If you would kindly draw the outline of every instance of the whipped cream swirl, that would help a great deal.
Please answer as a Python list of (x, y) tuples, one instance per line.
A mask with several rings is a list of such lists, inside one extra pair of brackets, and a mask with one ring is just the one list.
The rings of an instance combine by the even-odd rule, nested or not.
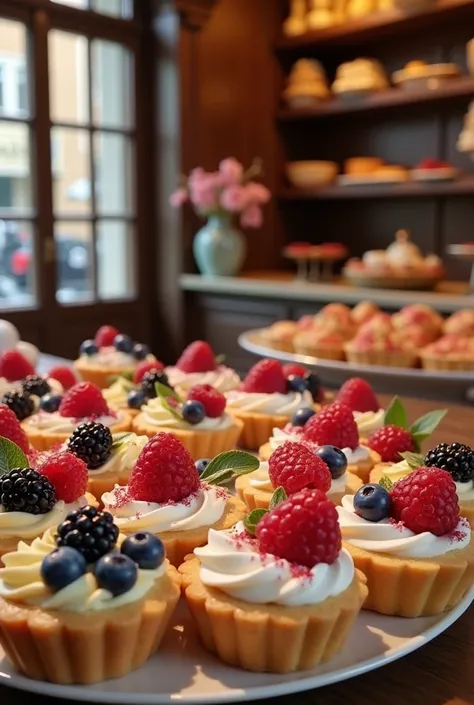
[(46, 610), (62, 610), (76, 612), (100, 611), (117, 608), (137, 601), (143, 598), (166, 572), (167, 568), (165, 562), (156, 570), (139, 570), (136, 583), (129, 591), (115, 598), (108, 590), (99, 588), (93, 574), (89, 572), (66, 587), (54, 593), (41, 580), (41, 567), (43, 559), (56, 548), (53, 529), (49, 529), (43, 537), (35, 539), (31, 545), (20, 542), (16, 551), (3, 555), (4, 568), (0, 568), (0, 596), (9, 601), (17, 603), (40, 607)]
[(283, 429), (277, 428), (273, 428), (272, 435), (269, 440), (269, 444), (272, 452), (282, 445), (286, 442), (300, 442), (303, 438), (303, 431), (302, 427), (295, 427), (288, 423)]
[[(249, 480), (250, 486), (257, 490), (273, 493), (275, 489), (272, 484), (269, 474), (268, 466), (268, 462), (261, 462), (259, 468), (249, 475)], [(347, 471), (343, 475), (336, 479), (332, 479), (330, 489), (326, 494), (330, 497), (331, 495), (338, 494), (345, 491), (347, 480)]]
[(471, 480), (466, 482), (461, 483), (455, 482), (457, 495), (460, 501), (474, 501), (474, 481)]
[(92, 420), (101, 423), (106, 426), (111, 427), (122, 422), (126, 418), (122, 412), (117, 412), (117, 415), (105, 415), (89, 419), (87, 417), (80, 419), (69, 417), (62, 417), (59, 412), (49, 413), (40, 411), (26, 419), (23, 423), (26, 428), (29, 426), (33, 429), (38, 430), (46, 434), (52, 433), (53, 434), (71, 434), (77, 426), (87, 421)]
[(313, 407), (313, 400), (311, 395), (307, 390), (303, 393), (292, 392), (287, 394), (280, 394), (250, 393), (239, 391), (235, 391), (227, 393), (227, 408), (231, 411), (235, 411), (250, 412), (258, 414), (270, 414), (286, 416), (291, 416), (299, 409)]
[(141, 409), (143, 415), (143, 419), (147, 424), (169, 428), (188, 429), (199, 431), (205, 431), (222, 430), (230, 427), (235, 424), (232, 418), (227, 412), (217, 418), (211, 418), (206, 416), (201, 422), (192, 426), (183, 420), (176, 417), (164, 406), (161, 398), (157, 397), (149, 400)]
[(289, 607), (294, 606), (315, 605), (332, 596), (339, 595), (349, 587), (354, 577), (354, 566), (350, 554), (343, 548), (333, 564), (320, 563), (311, 569), (306, 569), (270, 554), (260, 554), (255, 541), (248, 538), (242, 522), (229, 531), (217, 531), (209, 529), (208, 544), (202, 548), (195, 548), (194, 553), (201, 560), (200, 579), (205, 586), (218, 589), (232, 597), (246, 602), (262, 604), (272, 603)]
[(142, 450), (149, 440), (148, 436), (129, 433), (120, 443), (117, 449), (113, 451), (108, 461), (100, 467), (94, 470), (89, 470), (90, 476), (99, 476), (108, 473), (112, 473), (121, 476), (128, 475), (135, 465)]
[(18, 511), (6, 512), (1, 504), (0, 506), (0, 539), (15, 537), (26, 540), (32, 539), (43, 533), (50, 528), (55, 528), (65, 519), (68, 513), (88, 504), (88, 498), (85, 495), (74, 502), (66, 504), (63, 500), (58, 500), (51, 510), (44, 514), (35, 515)]
[(102, 391), (103, 396), (106, 401), (109, 408), (116, 409), (121, 409), (128, 408), (128, 393), (136, 387), (132, 382), (120, 376), (111, 386), (103, 390)]
[(203, 484), (199, 491), (195, 494), (178, 503), (161, 504), (137, 500), (127, 497), (127, 488), (116, 486), (113, 491), (102, 494), (102, 501), (106, 510), (114, 516), (114, 521), (124, 533), (133, 533), (140, 530), (145, 530), (155, 533), (170, 531), (184, 531), (212, 525), (218, 521), (224, 513), (228, 497), (228, 493), (221, 488)]
[(172, 366), (164, 368), (170, 383), (174, 388), (178, 388), (181, 393), (186, 393), (192, 387), (196, 385), (210, 385), (222, 393), (229, 392), (238, 388), (241, 382), (240, 378), (234, 370), (224, 365), (220, 365), (214, 370), (205, 372), (187, 373), (181, 371), (178, 367)]
[(342, 500), (342, 506), (337, 508), (343, 540), (361, 549), (377, 553), (383, 553), (402, 558), (428, 558), (443, 555), (453, 550), (460, 550), (470, 543), (471, 531), (468, 521), (461, 517), (455, 530), (452, 534), (437, 536), (429, 532), (416, 534), (402, 524), (389, 519), (384, 519), (378, 522), (370, 522), (357, 515), (354, 510), (353, 503), (353, 496), (346, 495)]
[(364, 462), (370, 459), (370, 449), (365, 446), (359, 446), (353, 450), (348, 447), (342, 449), (342, 451), (346, 457), (347, 461), (349, 465), (356, 465), (357, 463)]
[[(81, 365), (89, 367), (98, 366), (108, 367), (120, 369), (126, 369), (135, 368), (137, 365), (137, 360), (132, 354), (119, 351), (113, 346), (107, 346), (99, 349), (97, 353), (90, 355), (83, 354), (78, 358)], [(146, 357), (146, 361), (154, 361), (156, 358), (151, 354)]]
[(376, 412), (371, 411), (365, 412), (354, 411), (353, 415), (357, 425), (359, 434), (359, 437), (367, 438), (370, 434), (383, 427), (384, 423), (385, 415), (384, 409), (380, 409)]

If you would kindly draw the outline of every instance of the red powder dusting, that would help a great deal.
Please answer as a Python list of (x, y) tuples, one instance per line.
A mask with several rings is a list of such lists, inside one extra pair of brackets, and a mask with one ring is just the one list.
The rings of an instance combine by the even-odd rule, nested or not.
[(389, 518), (389, 524), (394, 528), (401, 532), (405, 530), (406, 528), (403, 522), (401, 521), (397, 521), (393, 518)]
[(461, 517), (457, 528), (452, 532), (448, 536), (450, 540), (454, 543), (459, 542), (465, 539), (467, 533), (470, 527), (469, 522), (463, 517)]
[(113, 491), (114, 496), (115, 500), (115, 508), (118, 509), (125, 507), (133, 499), (130, 495), (127, 487), (116, 487)]

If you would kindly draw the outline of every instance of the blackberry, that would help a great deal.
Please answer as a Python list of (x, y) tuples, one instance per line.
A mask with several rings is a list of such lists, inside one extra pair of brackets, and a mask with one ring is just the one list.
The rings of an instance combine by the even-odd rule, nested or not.
[(474, 452), (469, 446), (458, 443), (447, 444), (441, 443), (425, 455), (424, 462), (425, 466), (434, 467), (445, 470), (451, 473), (453, 480), (460, 483), (469, 481), (474, 479)]
[(37, 375), (28, 375), (22, 383), (22, 389), (25, 394), (34, 395), (40, 397), (40, 398), (51, 392), (51, 388), (47, 381), (43, 378)]
[(112, 515), (108, 512), (99, 510), (89, 505), (69, 514), (64, 522), (59, 525), (56, 542), (59, 547), (67, 546), (80, 552), (88, 563), (94, 563), (100, 558), (111, 551), (115, 547), (119, 533), (118, 527), (114, 524)]
[(152, 369), (144, 374), (141, 383), (141, 388), (143, 392), (147, 398), (155, 398), (157, 395), (155, 385), (158, 382), (169, 387), (171, 387), (167, 376), (165, 372), (157, 370)]
[(0, 403), (9, 407), (15, 414), (18, 420), (22, 421), (33, 413), (34, 409), (34, 403), (30, 396), (23, 392), (15, 392), (11, 391), (5, 393), (1, 399)]
[(30, 468), (14, 468), (0, 477), (0, 502), (5, 512), (17, 511), (35, 515), (45, 514), (51, 510), (56, 502), (56, 495), (54, 487), (45, 476)]
[(110, 457), (112, 450), (113, 439), (112, 434), (109, 428), (101, 423), (91, 421), (80, 424), (74, 431), (70, 437), (68, 443), (68, 450), (81, 459), (86, 462), (88, 468), (92, 470), (101, 467)]

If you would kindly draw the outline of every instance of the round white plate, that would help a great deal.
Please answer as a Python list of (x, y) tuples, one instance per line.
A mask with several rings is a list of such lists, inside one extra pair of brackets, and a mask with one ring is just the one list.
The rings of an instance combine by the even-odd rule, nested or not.
[(465, 401), (469, 389), (474, 386), (474, 373), (466, 371), (460, 372), (438, 371), (409, 368), (401, 368), (372, 365), (358, 365), (344, 361), (327, 360), (306, 355), (290, 353), (270, 348), (262, 343), (262, 329), (254, 329), (241, 334), (238, 339), (240, 347), (258, 356), (274, 358), (286, 362), (294, 362), (316, 368), (324, 383), (330, 385), (337, 385), (349, 378), (355, 376), (362, 376), (376, 386), (383, 387), (383, 391), (414, 396), (418, 394), (426, 398), (443, 399), (457, 401)]
[(116, 704), (155, 705), (178, 703), (205, 704), (237, 702), (272, 697), (309, 690), (344, 680), (385, 665), (419, 648), (440, 634), (462, 615), (474, 599), (474, 587), (455, 609), (441, 616), (413, 619), (387, 617), (371, 612), (361, 612), (341, 653), (329, 662), (313, 670), (285, 675), (255, 674), (226, 666), (206, 652), (196, 640), (192, 623), (183, 602), (177, 611), (174, 624), (159, 653), (142, 668), (122, 679), (110, 681), (92, 686), (60, 686), (31, 680), (16, 674), (0, 652), (0, 685), (9, 685), (23, 690), (54, 697)]

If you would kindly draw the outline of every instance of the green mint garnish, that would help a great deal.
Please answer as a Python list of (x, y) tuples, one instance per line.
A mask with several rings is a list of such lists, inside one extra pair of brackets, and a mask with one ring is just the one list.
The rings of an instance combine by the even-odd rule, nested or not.
[(400, 453), (402, 457), (407, 463), (411, 469), (416, 469), (422, 466), (424, 461), (424, 456), (421, 454), (409, 452), (408, 451)]
[(260, 462), (256, 457), (243, 451), (226, 451), (216, 456), (208, 465), (200, 477), (201, 480), (214, 485), (223, 484), (236, 477), (253, 472), (259, 468)]
[(23, 452), (15, 443), (4, 437), (0, 437), (0, 476), (8, 472), (14, 468), (29, 468), (29, 461)]
[(379, 482), (380, 486), (381, 486), (389, 492), (393, 486), (394, 483), (388, 477), (384, 475), (385, 476), (382, 476)]
[(129, 387), (131, 389), (135, 388), (136, 385), (132, 383), (133, 377), (133, 373), (125, 371), (118, 375), (112, 375), (108, 377), (109, 386), (117, 381), (122, 381), (125, 387)]
[(112, 450), (116, 450), (122, 445), (124, 441), (132, 435), (132, 433), (130, 432), (122, 432), (124, 433), (113, 434), (112, 439), (113, 439), (112, 446)]
[(269, 512), (265, 509), (254, 509), (250, 514), (246, 516), (244, 520), (244, 524), (246, 531), (252, 535), (255, 535), (258, 522)]
[(428, 438), (436, 428), (447, 413), (446, 409), (442, 410), (435, 410), (424, 415), (415, 421), (409, 429), (412, 435), (418, 451), (423, 442)]
[(403, 404), (399, 397), (395, 396), (392, 400), (385, 414), (384, 425), (394, 425), (406, 429), (408, 425), (407, 413)]
[(277, 506), (282, 502), (287, 499), (287, 495), (283, 487), (278, 487), (274, 492), (271, 498), (269, 506), (269, 511), (273, 510)]
[(215, 361), (216, 365), (221, 365), (225, 362), (226, 356), (225, 354), (220, 354), (215, 357)]
[(175, 400), (181, 405), (184, 401), (176, 391), (170, 387), (166, 385), (161, 382), (155, 382), (155, 389), (157, 396), (161, 398), (167, 399), (171, 398)]

